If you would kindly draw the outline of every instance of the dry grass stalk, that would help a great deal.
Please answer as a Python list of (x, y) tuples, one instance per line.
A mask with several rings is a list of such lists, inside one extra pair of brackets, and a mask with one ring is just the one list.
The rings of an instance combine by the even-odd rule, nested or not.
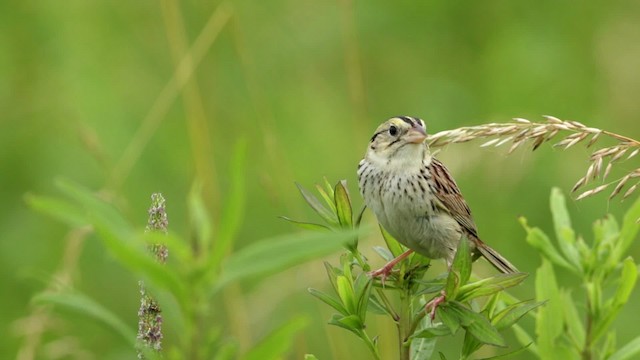
[[(583, 177), (579, 179), (572, 189), (572, 193), (600, 178), (602, 182), (606, 181), (614, 164), (620, 161), (629, 160), (640, 153), (640, 141), (604, 130), (590, 127), (576, 121), (561, 120), (552, 116), (545, 116), (546, 122), (538, 123), (520, 118), (514, 118), (512, 123), (492, 123), (443, 131), (429, 136), (427, 140), (431, 147), (440, 147), (453, 143), (458, 143), (485, 138), (493, 138), (483, 143), (480, 147), (498, 147), (510, 142), (509, 154), (526, 143), (531, 143), (533, 150), (537, 149), (540, 145), (553, 139), (561, 132), (571, 133), (560, 140), (552, 146), (563, 149), (567, 149), (588, 139), (587, 148), (595, 144), (603, 135), (617, 141), (616, 145), (601, 148), (593, 152), (590, 157), (591, 163)], [(636, 168), (618, 180), (606, 183), (580, 193), (575, 200), (579, 200), (601, 192), (611, 185), (616, 184), (609, 196), (609, 200), (618, 195), (630, 180), (640, 178), (640, 168)], [(623, 193), (622, 199), (629, 197), (638, 187), (640, 180), (638, 180)]]

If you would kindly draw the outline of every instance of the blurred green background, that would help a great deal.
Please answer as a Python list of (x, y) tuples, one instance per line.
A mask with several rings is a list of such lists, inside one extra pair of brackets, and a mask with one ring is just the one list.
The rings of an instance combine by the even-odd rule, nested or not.
[[(56, 270), (71, 260), (65, 246), (70, 235), (66, 226), (26, 208), (25, 193), (56, 195), (55, 178), (65, 177), (110, 195), (134, 225), (145, 226), (150, 193), (162, 192), (167, 202), (171, 230), (188, 237), (187, 195), (196, 178), (204, 184), (205, 202), (216, 220), (223, 209), (231, 149), (240, 138), (248, 140), (249, 160), (246, 212), (235, 249), (273, 235), (298, 231), (277, 217), (283, 215), (304, 220), (317, 220), (299, 197), (293, 181), (310, 187), (325, 176), (332, 182), (347, 178), (356, 204), (361, 204), (355, 181), (355, 168), (376, 125), (393, 115), (410, 115), (425, 118), (430, 132), (519, 117), (537, 121), (547, 114), (639, 138), (640, 88), (640, 3), (636, 1), (539, 1), (531, 2), (395, 1), (209, 1), (3, 1), (0, 5), (0, 277), (2, 296), (0, 311), (0, 354), (7, 359), (28, 348), (42, 324), (29, 303), (34, 294), (44, 289)], [(524, 214), (532, 224), (549, 230), (548, 195), (554, 184), (567, 192), (586, 170), (590, 151), (579, 145), (567, 152), (544, 147), (534, 153), (522, 149), (507, 157), (504, 149), (482, 149), (476, 143), (448, 146), (438, 155), (453, 172), (473, 212), (482, 237), (524, 271), (535, 272), (540, 257), (527, 245), (516, 217)], [(322, 358), (368, 358), (365, 346), (343, 330), (325, 325), (332, 311), (307, 294), (306, 287), (327, 288), (327, 282), (320, 259), (271, 277), (259, 284), (226, 292), (218, 307), (230, 334), (246, 348), (283, 320), (303, 313), (311, 322), (295, 339), (289, 358), (298, 360), (307, 352)], [(78, 266), (72, 273), (73, 285), (92, 296), (135, 327), (138, 303), (137, 279), (106, 254), (99, 241), (92, 236), (78, 248)], [(72, 358), (121, 358), (135, 355), (119, 337), (85, 317), (64, 313), (49, 324), (35, 358), (56, 358), (56, 343), (74, 351)], [(607, 202), (606, 194), (569, 204), (576, 228), (588, 239), (592, 222), (608, 212), (621, 216), (628, 203)], [(637, 335), (636, 316), (640, 299), (637, 292), (616, 323), (620, 345)], [(395, 339), (391, 322), (372, 319), (385, 358), (395, 357)], [(533, 277), (513, 293), (522, 298), (533, 298)], [(365, 252), (382, 239), (376, 235), (360, 243)], [(475, 266), (478, 273), (493, 271), (485, 264)], [(635, 166), (624, 164), (614, 170), (621, 173)], [(165, 343), (173, 341), (169, 322)], [(640, 256), (640, 246), (635, 245), (631, 255)], [(453, 343), (443, 345), (446, 352), (456, 348)]]

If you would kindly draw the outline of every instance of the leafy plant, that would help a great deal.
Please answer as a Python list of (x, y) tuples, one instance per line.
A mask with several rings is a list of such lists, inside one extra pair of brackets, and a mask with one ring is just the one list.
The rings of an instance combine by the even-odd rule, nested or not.
[[(337, 311), (328, 323), (348, 330), (362, 340), (375, 358), (381, 358), (377, 345), (377, 337), (368, 334), (366, 325), (368, 313), (390, 317), (397, 326), (399, 359), (429, 359), (434, 353), (437, 340), (444, 337), (451, 336), (462, 330), (465, 334), (464, 342), (460, 357), (464, 359), (469, 357), (484, 345), (507, 347), (501, 332), (511, 327), (524, 315), (541, 305), (544, 301), (504, 301), (501, 295), (505, 289), (520, 284), (528, 274), (501, 274), (485, 279), (471, 281), (471, 254), (466, 238), (462, 238), (449, 273), (424, 280), (430, 260), (415, 253), (397, 265), (397, 270), (383, 281), (371, 278), (368, 273), (371, 269), (369, 262), (358, 250), (358, 242), (356, 238), (345, 244), (346, 252), (342, 254), (339, 267), (325, 262), (326, 272), (332, 288), (332, 293), (309, 288), (310, 293)], [(322, 201), (298, 184), (299, 190), (306, 201), (326, 223), (320, 224), (289, 220), (303, 227), (316, 229), (329, 236), (332, 230), (347, 228), (359, 228), (362, 210), (354, 221), (351, 202), (345, 181), (340, 181), (333, 187), (325, 180), (323, 186), (317, 186)], [(376, 252), (387, 262), (407, 250), (381, 227), (381, 232), (387, 248), (375, 247)], [(425, 310), (426, 300), (439, 294), (446, 289), (446, 300), (437, 307), (436, 316), (438, 322), (430, 318)], [(489, 298), (481, 304), (477, 301), (481, 296)]]
[[(516, 325), (518, 337), (522, 344), (533, 343), (527, 349), (543, 359), (635, 359), (640, 353), (640, 336), (616, 350), (615, 331), (611, 329), (611, 325), (627, 302), (636, 284), (638, 275), (638, 264), (626, 253), (640, 230), (637, 220), (640, 216), (640, 199), (633, 204), (624, 217), (621, 227), (611, 215), (593, 223), (593, 240), (589, 244), (572, 228), (564, 197), (560, 189), (553, 189), (551, 195), (551, 211), (554, 223), (556, 246), (541, 229), (529, 226), (524, 218), (520, 220), (527, 233), (527, 242), (542, 255), (542, 263), (536, 272), (536, 299), (548, 300), (548, 304), (536, 311), (535, 340), (521, 328)], [(558, 268), (569, 272), (580, 286), (568, 288), (559, 285), (555, 275)]]
[[(270, 275), (317, 257), (324, 256), (340, 249), (343, 243), (353, 238), (354, 231), (335, 231), (330, 234), (308, 232), (262, 239), (232, 253), (234, 242), (240, 224), (244, 199), (241, 195), (244, 187), (244, 147), (237, 147), (231, 175), (234, 181), (219, 228), (214, 230), (209, 215), (202, 203), (197, 185), (188, 199), (193, 229), (192, 242), (172, 232), (164, 233), (146, 232), (131, 225), (117, 208), (85, 187), (63, 180), (57, 182), (57, 186), (66, 197), (52, 197), (37, 195), (28, 195), (26, 200), (31, 207), (63, 222), (72, 228), (91, 228), (106, 250), (121, 264), (144, 281), (145, 287), (154, 294), (163, 306), (165, 328), (170, 327), (178, 337), (176, 342), (162, 344), (166, 358), (210, 359), (278, 359), (290, 348), (292, 336), (309, 323), (304, 316), (293, 316), (256, 343), (254, 348), (241, 352), (233, 336), (225, 332), (222, 314), (212, 305), (224, 290), (231, 285), (248, 280), (259, 281)], [(75, 311), (97, 320), (123, 338), (133, 350), (136, 344), (136, 324), (128, 324), (99, 300), (69, 285), (53, 287), (33, 297), (34, 306), (53, 305)], [(164, 244), (171, 255), (165, 265), (159, 263), (147, 249), (149, 244)], [(154, 353), (143, 349), (145, 357), (154, 358)], [(130, 295), (134, 299), (139, 295), (134, 293)], [(179, 320), (170, 323), (167, 319)]]

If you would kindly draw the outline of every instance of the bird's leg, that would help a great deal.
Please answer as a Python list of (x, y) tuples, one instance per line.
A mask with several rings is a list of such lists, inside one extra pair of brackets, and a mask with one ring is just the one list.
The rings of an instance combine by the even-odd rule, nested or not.
[(446, 294), (444, 290), (441, 290), (441, 295), (436, 297), (430, 301), (425, 305), (425, 310), (430, 316), (432, 322), (435, 319), (435, 315), (438, 305), (444, 302), (446, 298)]
[(368, 275), (372, 277), (376, 277), (380, 276), (383, 283), (390, 273), (395, 265), (410, 255), (414, 251), (410, 249), (390, 261), (381, 268), (377, 270), (369, 272)]

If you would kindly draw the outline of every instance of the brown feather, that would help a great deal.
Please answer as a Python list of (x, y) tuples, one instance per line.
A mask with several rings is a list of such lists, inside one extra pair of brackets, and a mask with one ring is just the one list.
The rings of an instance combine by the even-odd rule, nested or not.
[(463, 197), (455, 181), (445, 166), (438, 160), (432, 157), (430, 166), (432, 178), (436, 185), (434, 194), (438, 201), (437, 206), (451, 215), (466, 232), (468, 237), (474, 244), (477, 251), (474, 255), (474, 259), (481, 255), (487, 259), (491, 264), (503, 273), (513, 273), (518, 272), (518, 269), (496, 251), (479, 239), (477, 232), (477, 228), (472, 216), (470, 209)]
[(462, 196), (460, 191), (455, 181), (450, 174), (447, 168), (436, 158), (432, 158), (430, 169), (432, 178), (436, 185), (435, 195), (439, 202), (440, 207), (448, 213), (472, 236), (477, 238), (477, 227), (472, 217), (470, 209)]

